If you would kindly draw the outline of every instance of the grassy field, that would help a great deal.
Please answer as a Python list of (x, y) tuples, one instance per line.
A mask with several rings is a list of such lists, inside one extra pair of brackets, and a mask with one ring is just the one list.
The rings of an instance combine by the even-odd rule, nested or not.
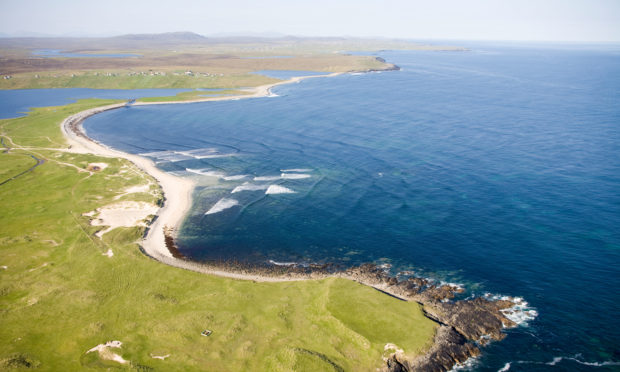
[(237, 96), (251, 94), (247, 91), (236, 90), (228, 89), (213, 91), (205, 91), (195, 90), (187, 92), (181, 92), (174, 96), (160, 97), (146, 97), (135, 100), (141, 102), (159, 102), (182, 101), (202, 99), (209, 97), (226, 96), (234, 95)]
[(388, 65), (369, 56), (349, 56), (337, 54), (327, 54), (290, 58), (246, 59), (234, 56), (220, 55), (204, 55), (193, 53), (180, 55), (122, 59), (52, 58), (0, 60), (0, 69), (3, 75), (11, 77), (0, 79), (0, 89), (68, 88), (73, 87), (108, 89), (173, 88), (236, 88), (262, 85), (278, 81), (278, 80), (250, 72), (263, 70), (283, 70), (337, 72), (360, 71), (384, 68)]
[[(423, 353), (431, 344), (437, 324), (424, 317), (420, 305), (399, 300), (348, 280), (332, 278), (323, 280), (276, 283), (260, 283), (234, 280), (200, 274), (166, 266), (140, 254), (137, 243), (145, 228), (116, 228), (99, 239), (93, 235), (100, 227), (91, 226), (84, 213), (109, 204), (129, 186), (146, 184), (150, 179), (128, 161), (62, 152), (66, 145), (59, 128), (62, 119), (83, 109), (114, 102), (101, 100), (84, 100), (67, 106), (35, 109), (26, 117), (0, 121), (0, 136), (9, 147), (28, 147), (0, 153), (0, 183), (36, 164), (30, 154), (47, 161), (33, 170), (0, 186), (0, 355), (0, 370), (35, 368), (48, 371), (75, 371), (87, 369), (249, 371), (372, 371), (381, 366), (385, 343), (394, 343), (410, 354)], [(109, 349), (130, 362), (125, 364), (103, 359), (96, 353), (86, 353), (90, 349), (111, 340), (123, 341), (121, 349)], [(162, 196), (153, 184), (150, 191), (122, 196), (120, 200), (156, 201)], [(98, 173), (84, 170), (92, 162), (107, 163), (108, 167)], [(208, 338), (200, 335), (205, 328), (214, 331)], [(110, 249), (115, 253), (111, 258), (103, 254)]]
[(225, 89), (257, 86), (276, 82), (280, 80), (261, 75), (245, 73), (210, 76), (187, 76), (182, 74), (176, 75), (169, 73), (164, 76), (160, 75), (153, 76), (145, 75), (128, 76), (128, 71), (114, 70), (110, 72), (80, 72), (70, 73), (62, 72), (37, 74), (38, 78), (31, 74), (18, 74), (9, 79), (0, 80), (0, 89), (32, 89), (55, 88), (74, 88), (113, 89), (141, 89), (164, 88), (218, 88)]

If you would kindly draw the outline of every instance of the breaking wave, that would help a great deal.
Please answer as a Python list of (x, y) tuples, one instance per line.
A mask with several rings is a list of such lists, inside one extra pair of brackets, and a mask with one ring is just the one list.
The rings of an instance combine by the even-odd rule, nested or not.
[(269, 185), (256, 185), (247, 182), (243, 184), (234, 188), (231, 192), (232, 193), (236, 193), (244, 191), (255, 191), (264, 190), (268, 189)]
[(311, 178), (312, 176), (308, 174), (292, 173), (282, 173), (281, 175), (277, 176), (262, 176), (254, 177), (255, 182), (256, 181), (273, 181), (283, 179), (302, 179)]
[(279, 176), (260, 176), (258, 177), (254, 177), (254, 181), (273, 181), (281, 179), (281, 177)]
[(505, 364), (502, 368), (497, 371), (499, 372), (505, 372), (509, 370), (510, 370), (511, 364), (510, 362), (509, 362)]
[(584, 361), (581, 354), (577, 354), (571, 357), (564, 356), (554, 357), (551, 361), (547, 362), (533, 361), (524, 361), (522, 360), (514, 362), (510, 362), (506, 363), (504, 367), (497, 372), (505, 372), (509, 370), (512, 363), (521, 364), (545, 365), (552, 366), (556, 366), (561, 363), (566, 361), (575, 363), (590, 367), (601, 367), (616, 366), (620, 366), (620, 362), (613, 361), (593, 362)]
[(227, 198), (222, 198), (204, 214), (207, 215), (218, 213), (222, 211), (230, 208), (239, 204), (238, 200)]
[(509, 308), (501, 310), (502, 314), (509, 319), (518, 325), (522, 325), (527, 326), (529, 321), (533, 320), (538, 316), (538, 312), (534, 308), (530, 306), (528, 302), (521, 297), (514, 297), (506, 296), (494, 295), (487, 293), (483, 296), (492, 300), (505, 300), (513, 302), (515, 305)]
[(309, 178), (312, 176), (308, 174), (290, 173), (282, 173), (280, 177), (283, 179), (302, 179)]
[(620, 366), (620, 362), (609, 361), (597, 362), (589, 362), (578, 359), (581, 355), (579, 354), (572, 357), (554, 357), (552, 361), (544, 363), (548, 365), (554, 366), (563, 361), (563, 360), (567, 360), (575, 362), (579, 364), (593, 367), (616, 366)]
[(186, 171), (196, 174), (213, 177), (222, 178), (226, 177), (225, 173), (214, 171), (204, 170), (200, 170), (196, 169), (186, 168)]
[(300, 173), (311, 172), (312, 170), (313, 169), (301, 168), (294, 168), (290, 169), (281, 169), (280, 171), (284, 173), (293, 172)]
[(243, 179), (247, 177), (247, 175), (238, 175), (228, 176), (225, 174), (221, 172), (202, 169), (196, 169), (186, 168), (186, 171), (191, 173), (212, 177), (214, 177), (228, 181), (234, 181)]
[(159, 162), (175, 162), (187, 160), (198, 159), (218, 158), (225, 157), (235, 156), (235, 153), (222, 153), (214, 148), (205, 148), (201, 149), (182, 151), (169, 150), (165, 151), (158, 151), (138, 154), (138, 155), (155, 158)]
[(449, 372), (464, 371), (469, 371), (474, 369), (474, 367), (478, 365), (478, 361), (477, 357), (471, 357), (461, 363), (458, 363), (455, 365), (453, 367)]
[(295, 262), (278, 262), (273, 260), (269, 260), (268, 262), (273, 265), (280, 266), (294, 266), (299, 265)]
[(226, 176), (222, 178), (227, 181), (232, 181), (239, 180), (249, 177), (246, 175), (235, 175), (231, 176)]
[(276, 185), (270, 185), (265, 193), (266, 194), (287, 194), (296, 193), (296, 192), (288, 188), (282, 186)]

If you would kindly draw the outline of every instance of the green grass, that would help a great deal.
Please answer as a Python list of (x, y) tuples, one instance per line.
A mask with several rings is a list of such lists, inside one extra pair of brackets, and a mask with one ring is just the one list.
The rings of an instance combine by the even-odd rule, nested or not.
[(2, 163), (2, 168), (0, 168), (0, 183), (25, 171), (29, 169), (36, 164), (36, 161), (31, 157), (27, 155), (18, 153), (11, 153), (7, 154), (2, 154), (4, 160)]
[(232, 90), (228, 90), (214, 91), (201, 91), (195, 90), (187, 92), (181, 92), (174, 96), (160, 97), (147, 97), (141, 98), (136, 101), (141, 102), (151, 102), (174, 101), (179, 101), (192, 100), (203, 99), (208, 97), (212, 97), (234, 95), (243, 95), (250, 94), (246, 91), (236, 90)]
[(112, 71), (117, 76), (106, 76), (104, 71), (97, 73), (90, 71), (86, 73), (77, 72), (72, 74), (66, 72), (58, 73), (41, 73), (37, 79), (32, 73), (26, 74), (16, 74), (10, 79), (0, 79), (0, 89), (31, 89), (54, 88), (74, 88), (113, 89), (142, 89), (165, 88), (184, 88), (188, 89), (201, 88), (222, 88), (226, 89), (255, 86), (278, 82), (280, 80), (256, 74), (245, 73), (241, 74), (230, 74), (211, 76), (196, 76), (174, 75), (170, 72), (165, 76), (158, 75), (154, 76), (127, 76), (127, 71)]
[[(0, 271), (0, 370), (29, 364), (45, 371), (80, 371), (89, 368), (176, 371), (200, 370), (215, 371), (369, 371), (381, 366), (384, 343), (395, 343), (410, 354), (420, 353), (430, 346), (436, 324), (423, 316), (419, 305), (401, 301), (349, 280), (330, 278), (322, 280), (276, 283), (258, 283), (221, 278), (170, 267), (141, 255), (136, 243), (143, 234), (142, 228), (118, 228), (98, 239), (92, 235), (101, 227), (90, 226), (83, 214), (110, 203), (125, 187), (147, 183), (148, 177), (127, 161), (42, 149), (66, 147), (58, 126), (64, 117), (87, 108), (113, 102), (101, 100), (85, 100), (68, 106), (36, 109), (27, 117), (0, 121), (0, 133), (18, 145), (38, 148), (0, 153), (0, 169), (8, 174), (29, 165), (28, 154), (47, 159), (42, 166), (0, 187), (0, 266), (8, 266)], [(123, 341), (122, 349), (111, 349), (132, 362), (127, 366), (102, 360), (94, 353), (85, 354), (90, 348), (110, 340)], [(92, 174), (80, 171), (91, 162), (104, 162), (110, 165), (102, 171)], [(155, 200), (160, 196), (141, 193), (131, 200)], [(214, 331), (209, 338), (199, 335), (205, 328)], [(153, 359), (151, 355), (168, 355), (166, 360)], [(101, 255), (109, 249), (113, 249), (114, 257)]]

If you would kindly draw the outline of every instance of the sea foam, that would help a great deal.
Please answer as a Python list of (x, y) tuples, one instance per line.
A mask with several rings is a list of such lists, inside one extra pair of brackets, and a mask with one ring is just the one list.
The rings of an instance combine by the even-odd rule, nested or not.
[(235, 156), (235, 153), (220, 153), (217, 149), (211, 148), (206, 148), (202, 149), (198, 149), (183, 151), (170, 150), (142, 153), (138, 155), (156, 158), (158, 163), (165, 162), (176, 162), (194, 159), (198, 159), (217, 158)]
[(554, 357), (552, 361), (544, 364), (552, 366), (556, 365), (564, 360), (569, 360), (577, 363), (583, 365), (592, 367), (615, 366), (620, 366), (620, 362), (611, 361), (595, 362), (589, 362), (578, 359), (582, 355), (578, 354), (573, 357)]
[(186, 168), (186, 171), (192, 173), (211, 177), (215, 177), (227, 181), (232, 181), (239, 180), (243, 179), (247, 177), (246, 175), (238, 175), (228, 176), (225, 174), (221, 172), (208, 170), (206, 169), (198, 169)]
[(509, 362), (505, 364), (502, 368), (497, 371), (499, 372), (504, 372), (509, 371), (511, 367), (511, 363)]
[(504, 316), (518, 325), (522, 325), (527, 326), (529, 321), (534, 320), (538, 316), (538, 312), (534, 308), (530, 307), (528, 302), (521, 297), (513, 297), (507, 296), (493, 295), (489, 293), (485, 293), (485, 297), (494, 300), (505, 300), (513, 302), (514, 306), (506, 309), (500, 310)]
[(206, 215), (215, 214), (232, 207), (238, 205), (239, 203), (237, 200), (228, 198), (222, 198), (204, 214)]
[(268, 262), (273, 265), (280, 266), (295, 266), (298, 264), (295, 262), (278, 262), (273, 260), (269, 260)]
[(266, 194), (287, 194), (296, 193), (296, 192), (288, 188), (282, 186), (276, 185), (270, 185), (265, 193)]
[(247, 177), (247, 175), (234, 175), (232, 176), (227, 176), (223, 177), (224, 180), (229, 181), (239, 180), (243, 179)]
[(186, 171), (193, 173), (211, 177), (222, 178), (226, 177), (225, 173), (215, 171), (194, 169), (188, 168), (186, 168)]
[(253, 191), (264, 190), (268, 189), (269, 185), (256, 185), (247, 182), (243, 184), (234, 188), (231, 192), (232, 193), (236, 193), (244, 191)]
[(188, 156), (195, 159), (201, 159), (214, 158), (227, 157), (237, 155), (233, 153), (221, 153), (218, 149), (214, 148), (200, 148), (192, 150), (184, 151), (173, 151), (176, 153), (182, 155)]
[(287, 173), (291, 172), (302, 173), (311, 172), (312, 170), (313, 169), (301, 168), (293, 168), (291, 169), (281, 169), (280, 171), (283, 173)]
[(312, 177), (312, 176), (308, 174), (296, 173), (282, 173), (281, 175), (277, 176), (262, 176), (254, 177), (255, 182), (256, 181), (273, 181), (283, 179), (304, 179)]
[(279, 176), (260, 176), (258, 177), (254, 177), (254, 181), (273, 181), (281, 179), (281, 177)]
[(477, 366), (479, 361), (477, 357), (471, 357), (467, 359), (464, 362), (455, 364), (451, 370), (448, 372), (464, 371), (468, 371), (472, 370)]
[(282, 173), (280, 177), (283, 179), (302, 179), (309, 178), (312, 176), (308, 174), (290, 173)]

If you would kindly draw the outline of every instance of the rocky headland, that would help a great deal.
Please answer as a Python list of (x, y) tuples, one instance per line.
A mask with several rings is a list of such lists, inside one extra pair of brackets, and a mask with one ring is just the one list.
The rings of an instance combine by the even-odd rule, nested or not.
[(506, 335), (501, 331), (505, 328), (517, 327), (516, 323), (508, 318), (505, 313), (515, 306), (516, 302), (509, 299), (491, 300), (480, 297), (454, 301), (455, 295), (464, 291), (461, 287), (449, 284), (435, 284), (429, 279), (411, 276), (401, 280), (389, 274), (386, 268), (372, 264), (367, 264), (345, 270), (341, 275), (405, 300), (418, 302), (423, 305), (426, 315), (439, 323), (433, 346), (425, 355), (411, 357), (400, 351), (390, 354), (382, 371), (388, 372), (431, 371), (448, 371), (456, 365), (480, 354), (480, 349), (492, 340), (502, 340)]

